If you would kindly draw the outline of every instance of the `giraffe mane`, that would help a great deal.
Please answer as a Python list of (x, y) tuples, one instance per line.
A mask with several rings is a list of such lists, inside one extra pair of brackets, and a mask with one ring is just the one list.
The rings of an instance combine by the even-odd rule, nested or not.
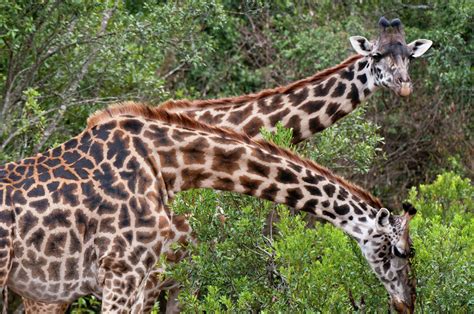
[(320, 165), (313, 161), (302, 158), (289, 150), (280, 147), (273, 143), (262, 140), (254, 140), (247, 135), (230, 130), (226, 128), (222, 128), (202, 123), (182, 114), (176, 113), (171, 113), (159, 107), (151, 107), (143, 103), (127, 102), (112, 105), (105, 109), (98, 111), (89, 117), (87, 121), (87, 130), (93, 127), (111, 120), (115, 117), (123, 115), (133, 115), (154, 120), (159, 120), (167, 123), (205, 132), (216, 134), (237, 140), (260, 148), (270, 153), (283, 157), (303, 166), (313, 170), (325, 177), (339, 184), (368, 203), (371, 206), (378, 209), (383, 207), (379, 199), (370, 194), (369, 192), (358, 186), (333, 173), (325, 167)]
[(316, 73), (312, 76), (299, 80), (288, 85), (264, 90), (257, 93), (250, 94), (232, 97), (204, 100), (189, 100), (185, 99), (181, 100), (169, 100), (163, 103), (160, 107), (166, 110), (189, 108), (199, 108), (206, 107), (210, 105), (226, 105), (239, 104), (250, 101), (258, 100), (272, 95), (289, 93), (302, 87), (308, 84), (320, 82), (329, 76), (351, 65), (364, 56), (361, 55), (353, 55), (335, 66)]

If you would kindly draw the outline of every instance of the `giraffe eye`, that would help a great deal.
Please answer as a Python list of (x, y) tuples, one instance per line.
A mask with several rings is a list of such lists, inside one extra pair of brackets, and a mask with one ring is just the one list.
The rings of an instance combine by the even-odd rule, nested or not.
[(372, 56), (372, 57), (375, 62), (379, 62), (382, 58), (383, 57), (382, 54), (378, 53), (374, 53)]
[(408, 254), (402, 250), (402, 251), (399, 250), (396, 245), (393, 245), (392, 247), (393, 255), (394, 255), (400, 258), (407, 258), (408, 256)]

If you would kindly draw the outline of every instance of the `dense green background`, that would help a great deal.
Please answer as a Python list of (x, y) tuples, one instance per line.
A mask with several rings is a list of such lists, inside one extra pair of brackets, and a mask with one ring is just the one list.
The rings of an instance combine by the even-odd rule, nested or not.
[[(407, 197), (420, 208), (420, 216), (413, 221), (417, 256), (415, 261), (418, 280), (419, 310), (472, 312), (474, 304), (472, 257), (473, 250), (473, 188), (468, 178), (473, 178), (472, 41), (474, 2), (469, 0), (433, 1), (237, 1), (80, 1), (14, 1), (0, 0), (0, 163), (16, 160), (46, 149), (64, 141), (82, 130), (88, 115), (106, 104), (122, 100), (139, 100), (157, 104), (171, 98), (209, 98), (253, 92), (302, 78), (341, 61), (351, 54), (348, 36), (359, 35), (374, 38), (377, 33), (376, 22), (381, 15), (402, 18), (409, 41), (419, 38), (432, 39), (434, 45), (423, 58), (412, 63), (410, 71), (415, 85), (413, 94), (407, 99), (399, 98), (388, 91), (380, 91), (362, 107), (336, 125), (296, 148), (297, 152), (311, 158), (369, 189), (396, 211)], [(365, 306), (368, 310), (387, 305), (384, 290), (368, 269), (353, 242), (328, 225), (305, 229), (305, 219), (286, 215), (282, 208), (277, 209), (282, 215), (274, 231), (263, 236), (261, 231), (273, 205), (238, 195), (208, 191), (193, 191), (180, 196), (174, 204), (175, 211), (193, 213), (192, 222), (201, 242), (192, 261), (179, 266), (173, 273), (186, 285), (182, 296), (187, 310), (274, 311), (350, 311)], [(98, 308), (93, 300), (85, 299), (75, 305), (76, 311)], [(288, 132), (281, 129), (274, 140), (282, 145), (287, 143)], [(223, 214), (228, 218), (223, 226), (217, 217)]]

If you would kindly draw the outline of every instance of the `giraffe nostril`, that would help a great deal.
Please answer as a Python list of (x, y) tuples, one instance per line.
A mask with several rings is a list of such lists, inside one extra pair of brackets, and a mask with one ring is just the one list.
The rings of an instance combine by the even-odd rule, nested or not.
[(401, 76), (397, 78), (396, 81), (399, 84), (409, 84), (411, 82), (410, 78), (404, 78)]

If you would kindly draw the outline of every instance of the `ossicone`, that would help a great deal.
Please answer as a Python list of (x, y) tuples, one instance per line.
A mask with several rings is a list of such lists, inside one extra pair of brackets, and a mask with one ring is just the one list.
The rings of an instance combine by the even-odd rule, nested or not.
[(405, 212), (408, 213), (409, 216), (413, 216), (415, 215), (417, 211), (411, 203), (407, 202), (406, 202), (402, 204), (402, 206)]
[(385, 28), (390, 26), (390, 22), (383, 16), (379, 19), (378, 25), (379, 23), (379, 26)]
[(392, 19), (391, 23), (390, 21), (390, 26), (398, 28), (402, 24), (400, 19), (398, 18), (394, 18), (396, 19)]

